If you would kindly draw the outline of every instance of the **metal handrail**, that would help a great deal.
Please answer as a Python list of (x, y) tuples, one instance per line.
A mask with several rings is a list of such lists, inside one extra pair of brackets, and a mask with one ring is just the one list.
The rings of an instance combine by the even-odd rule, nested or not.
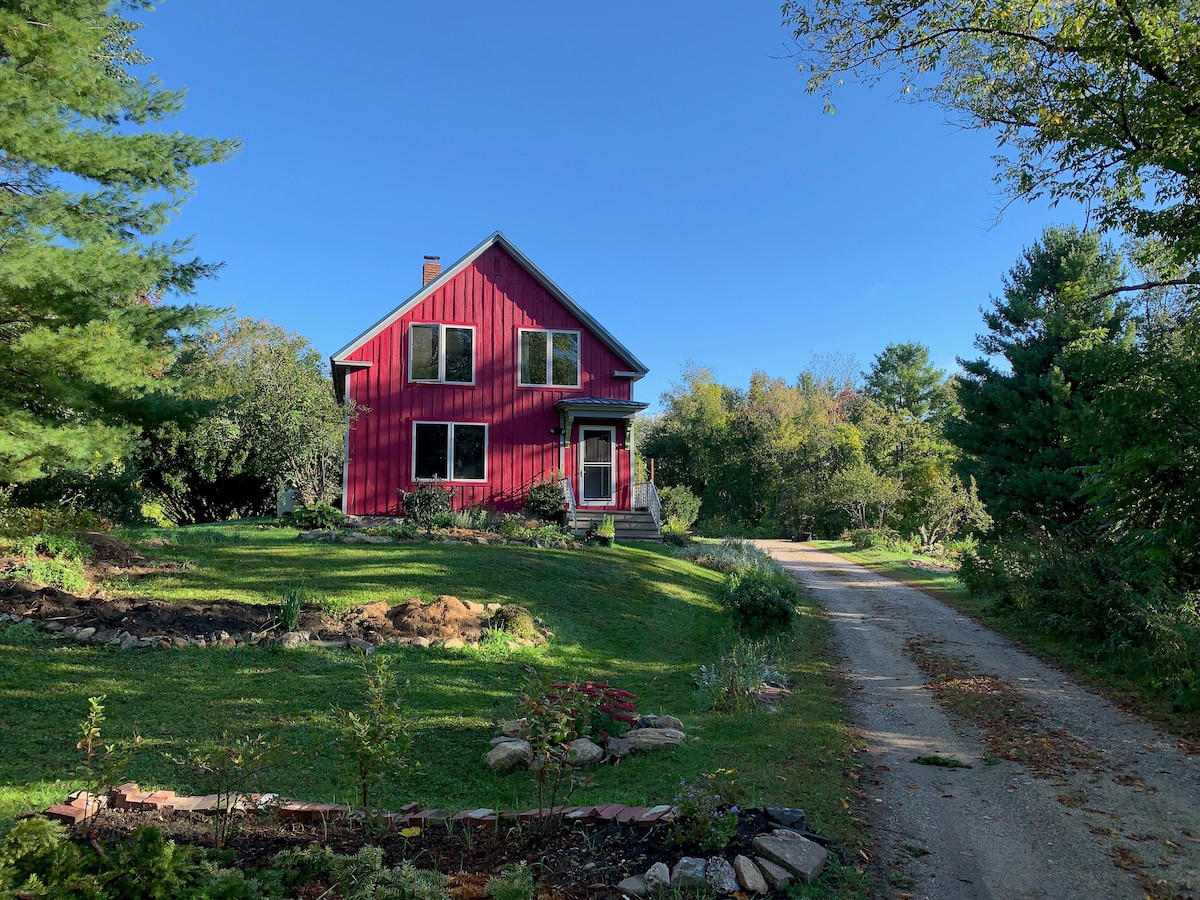
[(558, 480), (563, 493), (563, 501), (570, 513), (571, 527), (573, 533), (578, 531), (577, 520), (577, 508), (572, 487), (569, 479), (564, 477)]
[(647, 481), (633, 484), (633, 508), (638, 509), (645, 509), (650, 512), (656, 527), (661, 528), (661, 502), (654, 482)]

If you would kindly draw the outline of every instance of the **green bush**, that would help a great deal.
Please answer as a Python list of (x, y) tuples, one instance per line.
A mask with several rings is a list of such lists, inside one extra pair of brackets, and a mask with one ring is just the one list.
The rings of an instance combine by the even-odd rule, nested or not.
[(681, 779), (673, 804), (677, 811), (668, 836), (668, 844), (683, 848), (695, 848), (705, 853), (718, 853), (728, 845), (736, 834), (738, 819), (738, 807), (735, 802), (737, 789), (733, 779), (735, 770), (719, 769), (690, 782)]
[(723, 605), (733, 614), (735, 625), (740, 632), (750, 635), (762, 635), (776, 633), (785, 633), (791, 629), (797, 597), (796, 583), (787, 575), (781, 572), (758, 569), (749, 569), (730, 573), (727, 577), (726, 588), (722, 601)]
[(77, 511), (65, 508), (45, 509), (5, 505), (0, 496), (0, 538), (17, 538), (35, 534), (48, 534), (85, 531), (96, 527), (100, 519), (94, 514), (87, 511)]
[(850, 541), (857, 550), (873, 550), (904, 551), (911, 549), (911, 545), (902, 538), (897, 530), (886, 527), (878, 527), (853, 530), (850, 534)]
[(665, 521), (674, 521), (680, 523), (685, 530), (690, 528), (698, 519), (701, 506), (701, 499), (695, 495), (686, 487), (682, 485), (662, 488), (658, 490), (662, 512), (662, 516)]
[(664, 541), (675, 546), (684, 547), (688, 546), (691, 542), (691, 537), (687, 526), (678, 520), (672, 519), (668, 519), (663, 525), (661, 529), (662, 537)]
[(708, 696), (711, 709), (720, 712), (743, 712), (759, 708), (757, 696), (764, 683), (786, 688), (787, 678), (778, 667), (782, 649), (777, 643), (764, 641), (738, 641), (715, 662), (700, 666), (694, 679), (695, 686)]
[(328, 504), (315, 504), (306, 506), (299, 506), (289, 514), (291, 522), (299, 530), (332, 529), (341, 527), (344, 523), (345, 517), (342, 512)]
[(551, 477), (533, 482), (524, 499), (524, 509), (532, 516), (553, 523), (561, 523), (564, 504), (563, 491), (558, 477)]
[(750, 542), (738, 539), (727, 539), (718, 544), (701, 543), (688, 546), (677, 554), (679, 558), (686, 559), (706, 568), (725, 573), (756, 570), (779, 571), (778, 564), (766, 553)]
[(453, 491), (439, 487), (437, 483), (421, 483), (415, 491), (400, 491), (406, 517), (414, 524), (425, 531), (430, 531), (438, 527), (446, 527), (452, 522), (453, 508)]
[(17, 486), (11, 500), (18, 506), (33, 507), (91, 517), (125, 525), (140, 525), (146, 522), (141, 510), (146, 498), (139, 481), (138, 473), (134, 469), (119, 464), (106, 466), (95, 472), (65, 472), (40, 478)]

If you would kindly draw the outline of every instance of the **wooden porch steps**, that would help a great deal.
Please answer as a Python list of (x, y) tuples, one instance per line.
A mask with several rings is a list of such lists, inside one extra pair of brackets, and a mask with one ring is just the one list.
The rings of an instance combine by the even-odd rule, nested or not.
[(662, 541), (661, 532), (654, 522), (652, 515), (646, 510), (604, 512), (600, 510), (590, 510), (578, 509), (576, 515), (576, 536), (584, 536), (607, 515), (611, 515), (614, 520), (617, 541), (629, 540)]

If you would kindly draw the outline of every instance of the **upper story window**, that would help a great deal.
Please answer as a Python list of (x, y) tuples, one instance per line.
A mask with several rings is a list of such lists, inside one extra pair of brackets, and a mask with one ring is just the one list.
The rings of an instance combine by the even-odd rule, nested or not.
[(446, 325), (435, 323), (415, 323), (410, 326), (410, 357), (409, 380), (416, 382), (433, 382), (459, 384), (474, 384), (473, 338), (475, 330), (473, 326)]
[(526, 386), (578, 387), (580, 382), (580, 335), (579, 331), (537, 330), (521, 329), (519, 333), (519, 385)]

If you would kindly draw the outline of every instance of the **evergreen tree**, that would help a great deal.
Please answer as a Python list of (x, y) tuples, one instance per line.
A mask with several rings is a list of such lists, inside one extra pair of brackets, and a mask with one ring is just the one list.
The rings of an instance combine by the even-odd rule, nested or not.
[(1090, 360), (1098, 352), (1132, 342), (1126, 306), (1097, 296), (1124, 282), (1121, 258), (1092, 234), (1052, 227), (1025, 253), (1005, 278), (1003, 296), (993, 300), (993, 308), (983, 314), (989, 332), (977, 338), (976, 345), (987, 357), (961, 362), (966, 373), (957, 386), (963, 414), (947, 426), (950, 439), (963, 451), (966, 474), (976, 477), (979, 494), (1000, 529), (1015, 530), (1023, 526), (1044, 526), (1051, 529), (1078, 521), (1084, 508), (1078, 495), (1082, 480), (1081, 467), (1090, 462), (1076, 439), (1082, 414), (1101, 386)]
[[(154, 78), (136, 78), (131, 69), (148, 61), (132, 44), (137, 26), (109, 0), (0, 0), (0, 484), (28, 481), (51, 471), (90, 469), (124, 457), (140, 427), (169, 399), (174, 387), (167, 374), (182, 334), (208, 320), (213, 311), (203, 307), (163, 305), (164, 295), (188, 292), (215, 267), (190, 257), (187, 243), (155, 241), (192, 188), (194, 166), (224, 159), (236, 149), (236, 143), (155, 130), (153, 125), (182, 108), (182, 93), (163, 89)], [(128, 8), (149, 9), (148, 3), (130, 2)]]
[(864, 374), (865, 394), (889, 410), (899, 413), (904, 412), (918, 419), (935, 416), (952, 400), (942, 389), (946, 373), (932, 365), (929, 358), (929, 348), (922, 344), (913, 342), (888, 344), (885, 350), (876, 355), (870, 371)]

